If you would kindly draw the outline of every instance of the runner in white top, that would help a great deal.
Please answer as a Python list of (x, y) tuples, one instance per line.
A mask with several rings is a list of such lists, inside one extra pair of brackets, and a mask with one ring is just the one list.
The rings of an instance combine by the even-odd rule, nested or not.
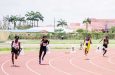
[(16, 60), (17, 59), (19, 55), (21, 47), (20, 48), (20, 44), (19, 40), (18, 42), (19, 38), (18, 36), (15, 36), (15, 40), (13, 41), (12, 41), (11, 45), (11, 49), (12, 59), (12, 63), (14, 67), (14, 55)]

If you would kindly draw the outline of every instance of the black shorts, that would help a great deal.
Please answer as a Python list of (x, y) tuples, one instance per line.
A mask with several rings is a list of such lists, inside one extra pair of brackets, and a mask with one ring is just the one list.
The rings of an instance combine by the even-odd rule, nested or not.
[(46, 51), (47, 50), (46, 46), (42, 46), (41, 45), (40, 50)]
[(88, 46), (88, 43), (86, 43), (86, 46)]
[(13, 46), (11, 49), (11, 53), (12, 52), (16, 54), (19, 54), (19, 49), (15, 49)]
[(103, 44), (104, 47), (107, 48), (108, 48), (108, 45), (107, 44)]

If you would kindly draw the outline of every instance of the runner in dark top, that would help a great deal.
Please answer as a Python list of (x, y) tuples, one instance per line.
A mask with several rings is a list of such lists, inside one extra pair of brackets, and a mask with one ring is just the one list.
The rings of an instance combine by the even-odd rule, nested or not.
[(19, 40), (18, 42), (19, 38), (18, 36), (15, 36), (15, 39), (16, 40), (12, 41), (11, 45), (11, 49), (12, 59), (12, 63), (14, 67), (14, 55), (16, 60), (18, 58), (21, 47), (20, 48), (20, 44)]
[(107, 50), (109, 42), (109, 37), (108, 36), (104, 36), (106, 37), (99, 42), (101, 42), (103, 40), (103, 57), (107, 52)]
[[(47, 45), (49, 44), (49, 40), (47, 39), (47, 36), (43, 36), (42, 40), (41, 40), (41, 43), (40, 43), (40, 51), (39, 51), (39, 64), (41, 64), (41, 60), (44, 60), (44, 57), (45, 57), (47, 51)], [(44, 53), (43, 52), (44, 52)], [(43, 55), (42, 55), (43, 54)]]

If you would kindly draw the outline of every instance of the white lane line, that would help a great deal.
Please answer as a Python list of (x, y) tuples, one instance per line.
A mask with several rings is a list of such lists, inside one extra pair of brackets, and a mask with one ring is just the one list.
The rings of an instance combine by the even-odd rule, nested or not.
[[(49, 62), (50, 67), (54, 69), (56, 71), (63, 73), (67, 75), (73, 75), (60, 69), (56, 67), (52, 64), (54, 60), (55, 60), (59, 59), (59, 57), (55, 57), (57, 58), (50, 59)], [(60, 55), (60, 60), (62, 58), (65, 56), (61, 56)]]
[[(95, 66), (99, 68), (103, 69), (107, 71), (115, 72), (115, 70), (108, 69), (99, 65), (98, 65), (94, 63), (90, 60), (89, 59), (89, 63), (90, 63)], [(98, 56), (95, 57), (91, 59), (95, 59), (96, 57), (100, 57)]]
[(37, 75), (41, 75), (41, 74), (33, 70), (29, 65), (30, 62), (38, 58), (34, 58), (32, 59), (27, 61), (25, 65), (26, 65), (26, 68), (32, 72)]
[(6, 61), (2, 63), (1, 67), (2, 71), (5, 75), (9, 75), (6, 71), (5, 72), (4, 65), (11, 60), (9, 59), (10, 60), (6, 60)]
[(76, 65), (72, 63), (72, 60), (75, 58), (69, 60), (69, 61), (72, 66), (81, 70), (95, 75), (101, 75), (103, 74), (96, 73), (92, 71), (87, 70)]

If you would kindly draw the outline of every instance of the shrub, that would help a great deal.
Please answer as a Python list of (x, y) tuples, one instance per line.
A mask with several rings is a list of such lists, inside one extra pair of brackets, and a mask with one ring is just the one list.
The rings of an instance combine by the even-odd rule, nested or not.
[[(89, 33), (84, 32), (82, 33), (50, 33), (46, 34), (36, 33), (26, 33), (22, 34), (24, 33), (20, 34), (19, 33), (20, 39), (39, 39), (44, 35), (48, 36), (49, 39), (61, 39), (62, 35), (64, 38), (65, 39), (69, 39), (69, 40), (73, 39), (77, 39), (82, 40), (88, 35), (91, 35), (92, 39), (101, 39), (103, 36), (108, 35), (110, 39), (115, 39), (115, 33), (104, 33), (98, 32), (100, 33), (96, 32), (91, 32), (93, 33), (89, 32)], [(15, 33), (11, 33), (9, 36), (9, 39), (12, 39), (10, 40), (14, 39)]]

